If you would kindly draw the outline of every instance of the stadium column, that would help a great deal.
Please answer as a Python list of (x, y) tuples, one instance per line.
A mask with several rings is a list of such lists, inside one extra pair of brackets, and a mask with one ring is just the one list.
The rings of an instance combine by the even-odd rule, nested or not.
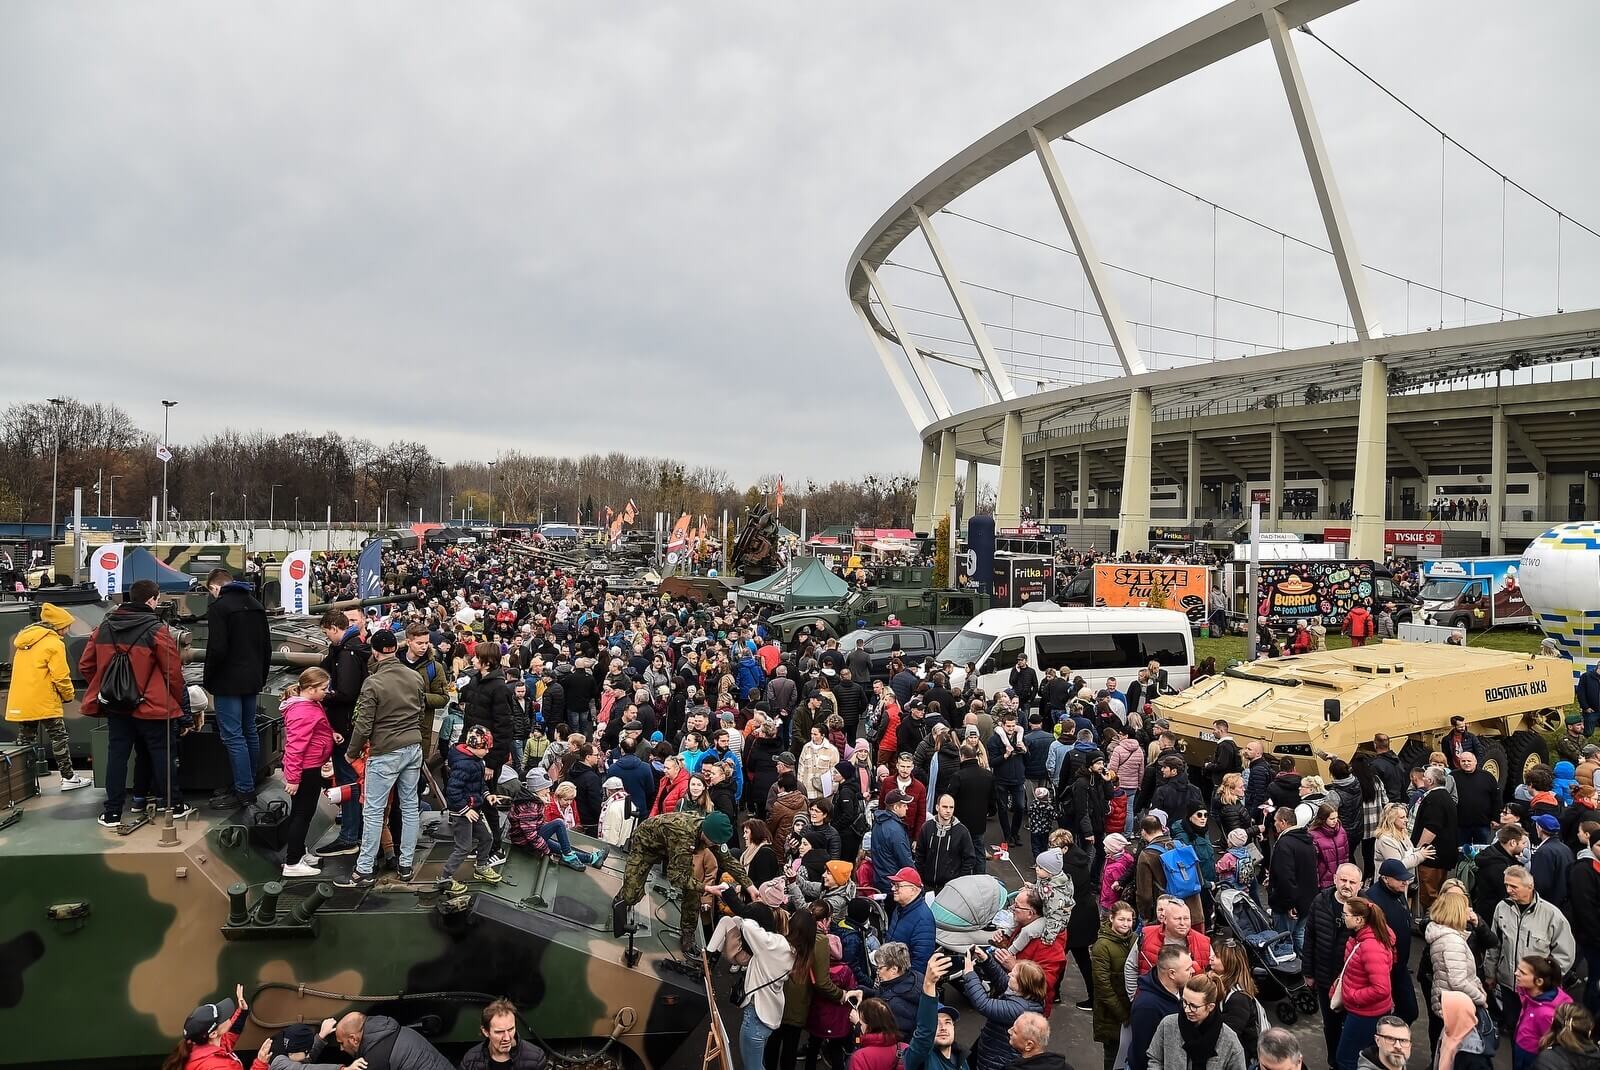
[(994, 514), (996, 528), (1015, 527), (1020, 523), (1022, 495), (1022, 422), (1020, 413), (1013, 412), (1005, 414), (1004, 421), (996, 506)]
[(1149, 536), (1151, 480), (1151, 417), (1152, 397), (1149, 389), (1141, 388), (1130, 392), (1127, 439), (1121, 494), (1117, 548), (1118, 553), (1148, 550)]
[(953, 431), (946, 430), (940, 433), (936, 483), (930, 519), (930, 531), (935, 529), (940, 521), (948, 516), (950, 509), (955, 505), (956, 447), (956, 437)]
[(1492, 413), (1491, 440), (1491, 495), (1488, 530), (1489, 552), (1496, 555), (1506, 553), (1502, 528), (1505, 511), (1508, 458), (1508, 444), (1505, 414), (1503, 409), (1497, 402)]
[(1089, 489), (1088, 476), (1087, 449), (1081, 444), (1078, 449), (1078, 470), (1077, 491), (1078, 497), (1076, 514), (1080, 532), (1086, 521), (1087, 502)]
[(938, 455), (932, 440), (923, 443), (915, 503), (914, 529), (918, 532), (931, 533), (933, 526), (931, 521), (938, 468)]
[(977, 514), (979, 495), (979, 468), (977, 460), (968, 460), (964, 499), (964, 516), (969, 519)]
[(1352, 497), (1352, 509), (1350, 557), (1359, 560), (1383, 560), (1384, 547), (1387, 463), (1387, 370), (1382, 360), (1374, 357), (1363, 361), (1359, 406), (1354, 487)]
[(1187, 436), (1187, 458), (1185, 496), (1186, 522), (1189, 526), (1196, 525), (1198, 518), (1198, 500), (1200, 492), (1200, 461), (1198, 435), (1192, 432)]
[(1270, 511), (1273, 518), (1280, 523), (1285, 518), (1284, 499), (1284, 447), (1283, 432), (1275, 425), (1269, 432), (1269, 455)]
[(1046, 522), (1054, 510), (1055, 496), (1055, 458), (1053, 454), (1047, 451), (1043, 463), (1043, 490), (1044, 500), (1039, 519), (1041, 523)]

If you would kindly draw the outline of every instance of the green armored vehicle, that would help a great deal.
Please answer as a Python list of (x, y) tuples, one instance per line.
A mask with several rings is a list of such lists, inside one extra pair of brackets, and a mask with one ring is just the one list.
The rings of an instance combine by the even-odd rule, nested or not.
[[(102, 801), (97, 788), (63, 795), (50, 783), (43, 794), (0, 809), (0, 854), (6, 873), (0, 907), (0, 1066), (154, 1068), (173, 1047), (189, 1011), (242, 983), (250, 1004), (250, 1022), (237, 1048), (246, 1063), (268, 1032), (297, 1021), (315, 1022), (353, 1010), (391, 1016), (416, 1028), (449, 1054), (479, 1040), (479, 1011), (491, 999), (508, 996), (521, 1010), (523, 1030), (588, 1067), (700, 1067), (710, 1006), (702, 981), (677, 969), (676, 909), (663, 886), (653, 885), (635, 913), (638, 932), (613, 938), (609, 908), (624, 878), (622, 857), (578, 872), (513, 849), (501, 884), (471, 884), (467, 896), (443, 897), (434, 887), (452, 843), (430, 836), (425, 812), (414, 883), (382, 878), (371, 890), (342, 890), (332, 884), (355, 864), (352, 856), (324, 859), (320, 879), (282, 879), (274, 827), (252, 820), (250, 811), (192, 817), (165, 831), (159, 818), (121, 835), (94, 822)], [(312, 827), (313, 844), (328, 836), (334, 807), (325, 802)], [(572, 835), (579, 851), (599, 845), (585, 837)], [(262, 791), (285, 797), (276, 779)]]

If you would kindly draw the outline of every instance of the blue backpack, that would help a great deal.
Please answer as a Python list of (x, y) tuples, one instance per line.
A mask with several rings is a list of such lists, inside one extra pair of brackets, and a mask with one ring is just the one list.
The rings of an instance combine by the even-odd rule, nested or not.
[(1199, 894), (1202, 887), (1199, 863), (1194, 850), (1189, 844), (1174, 840), (1173, 846), (1160, 851), (1160, 858), (1164, 873), (1167, 894), (1184, 899)]

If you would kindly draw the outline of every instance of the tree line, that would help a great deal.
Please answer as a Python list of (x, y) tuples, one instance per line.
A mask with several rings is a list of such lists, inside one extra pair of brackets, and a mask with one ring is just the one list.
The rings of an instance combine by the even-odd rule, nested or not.
[[(637, 529), (651, 530), (655, 512), (704, 516), (714, 529), (724, 508), (735, 518), (756, 501), (774, 505), (780, 476), (774, 472), (747, 486), (738, 486), (725, 469), (616, 452), (556, 458), (506, 449), (490, 460), (445, 463), (423, 442), (398, 440), (383, 444), (330, 431), (319, 433), (231, 429), (192, 442), (170, 444), (166, 497), (174, 520), (323, 521), (331, 511), (334, 522), (375, 522), (381, 505), (387, 522), (437, 521), (441, 515), (494, 521), (598, 523), (632, 499), (638, 512)], [(85, 513), (149, 518), (151, 498), (162, 494), (162, 467), (156, 441), (115, 404), (68, 399), (14, 403), (0, 410), (0, 517), (10, 521), (47, 521), (50, 515), (52, 463), (59, 449), (57, 517), (70, 516), (74, 487), (85, 488)], [(805, 507), (811, 533), (833, 524), (885, 527), (910, 527), (917, 481), (911, 475), (871, 473), (853, 479), (785, 481), (779, 519), (795, 530)]]

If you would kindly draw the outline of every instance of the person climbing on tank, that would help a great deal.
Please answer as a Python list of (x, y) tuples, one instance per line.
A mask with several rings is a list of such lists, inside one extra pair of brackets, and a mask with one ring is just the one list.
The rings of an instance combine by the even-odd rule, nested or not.
[(728, 817), (720, 811), (705, 812), (689, 810), (650, 817), (637, 827), (628, 846), (629, 852), (623, 884), (613, 904), (613, 932), (620, 938), (628, 929), (628, 911), (644, 897), (648, 875), (655, 864), (662, 864), (667, 881), (678, 893), (680, 913), (680, 945), (686, 954), (697, 954), (698, 905), (702, 894), (721, 890), (696, 881), (693, 866), (694, 854), (704, 846), (717, 858), (717, 873), (726, 873), (753, 894), (755, 890), (740, 860), (725, 848), (734, 831)]

